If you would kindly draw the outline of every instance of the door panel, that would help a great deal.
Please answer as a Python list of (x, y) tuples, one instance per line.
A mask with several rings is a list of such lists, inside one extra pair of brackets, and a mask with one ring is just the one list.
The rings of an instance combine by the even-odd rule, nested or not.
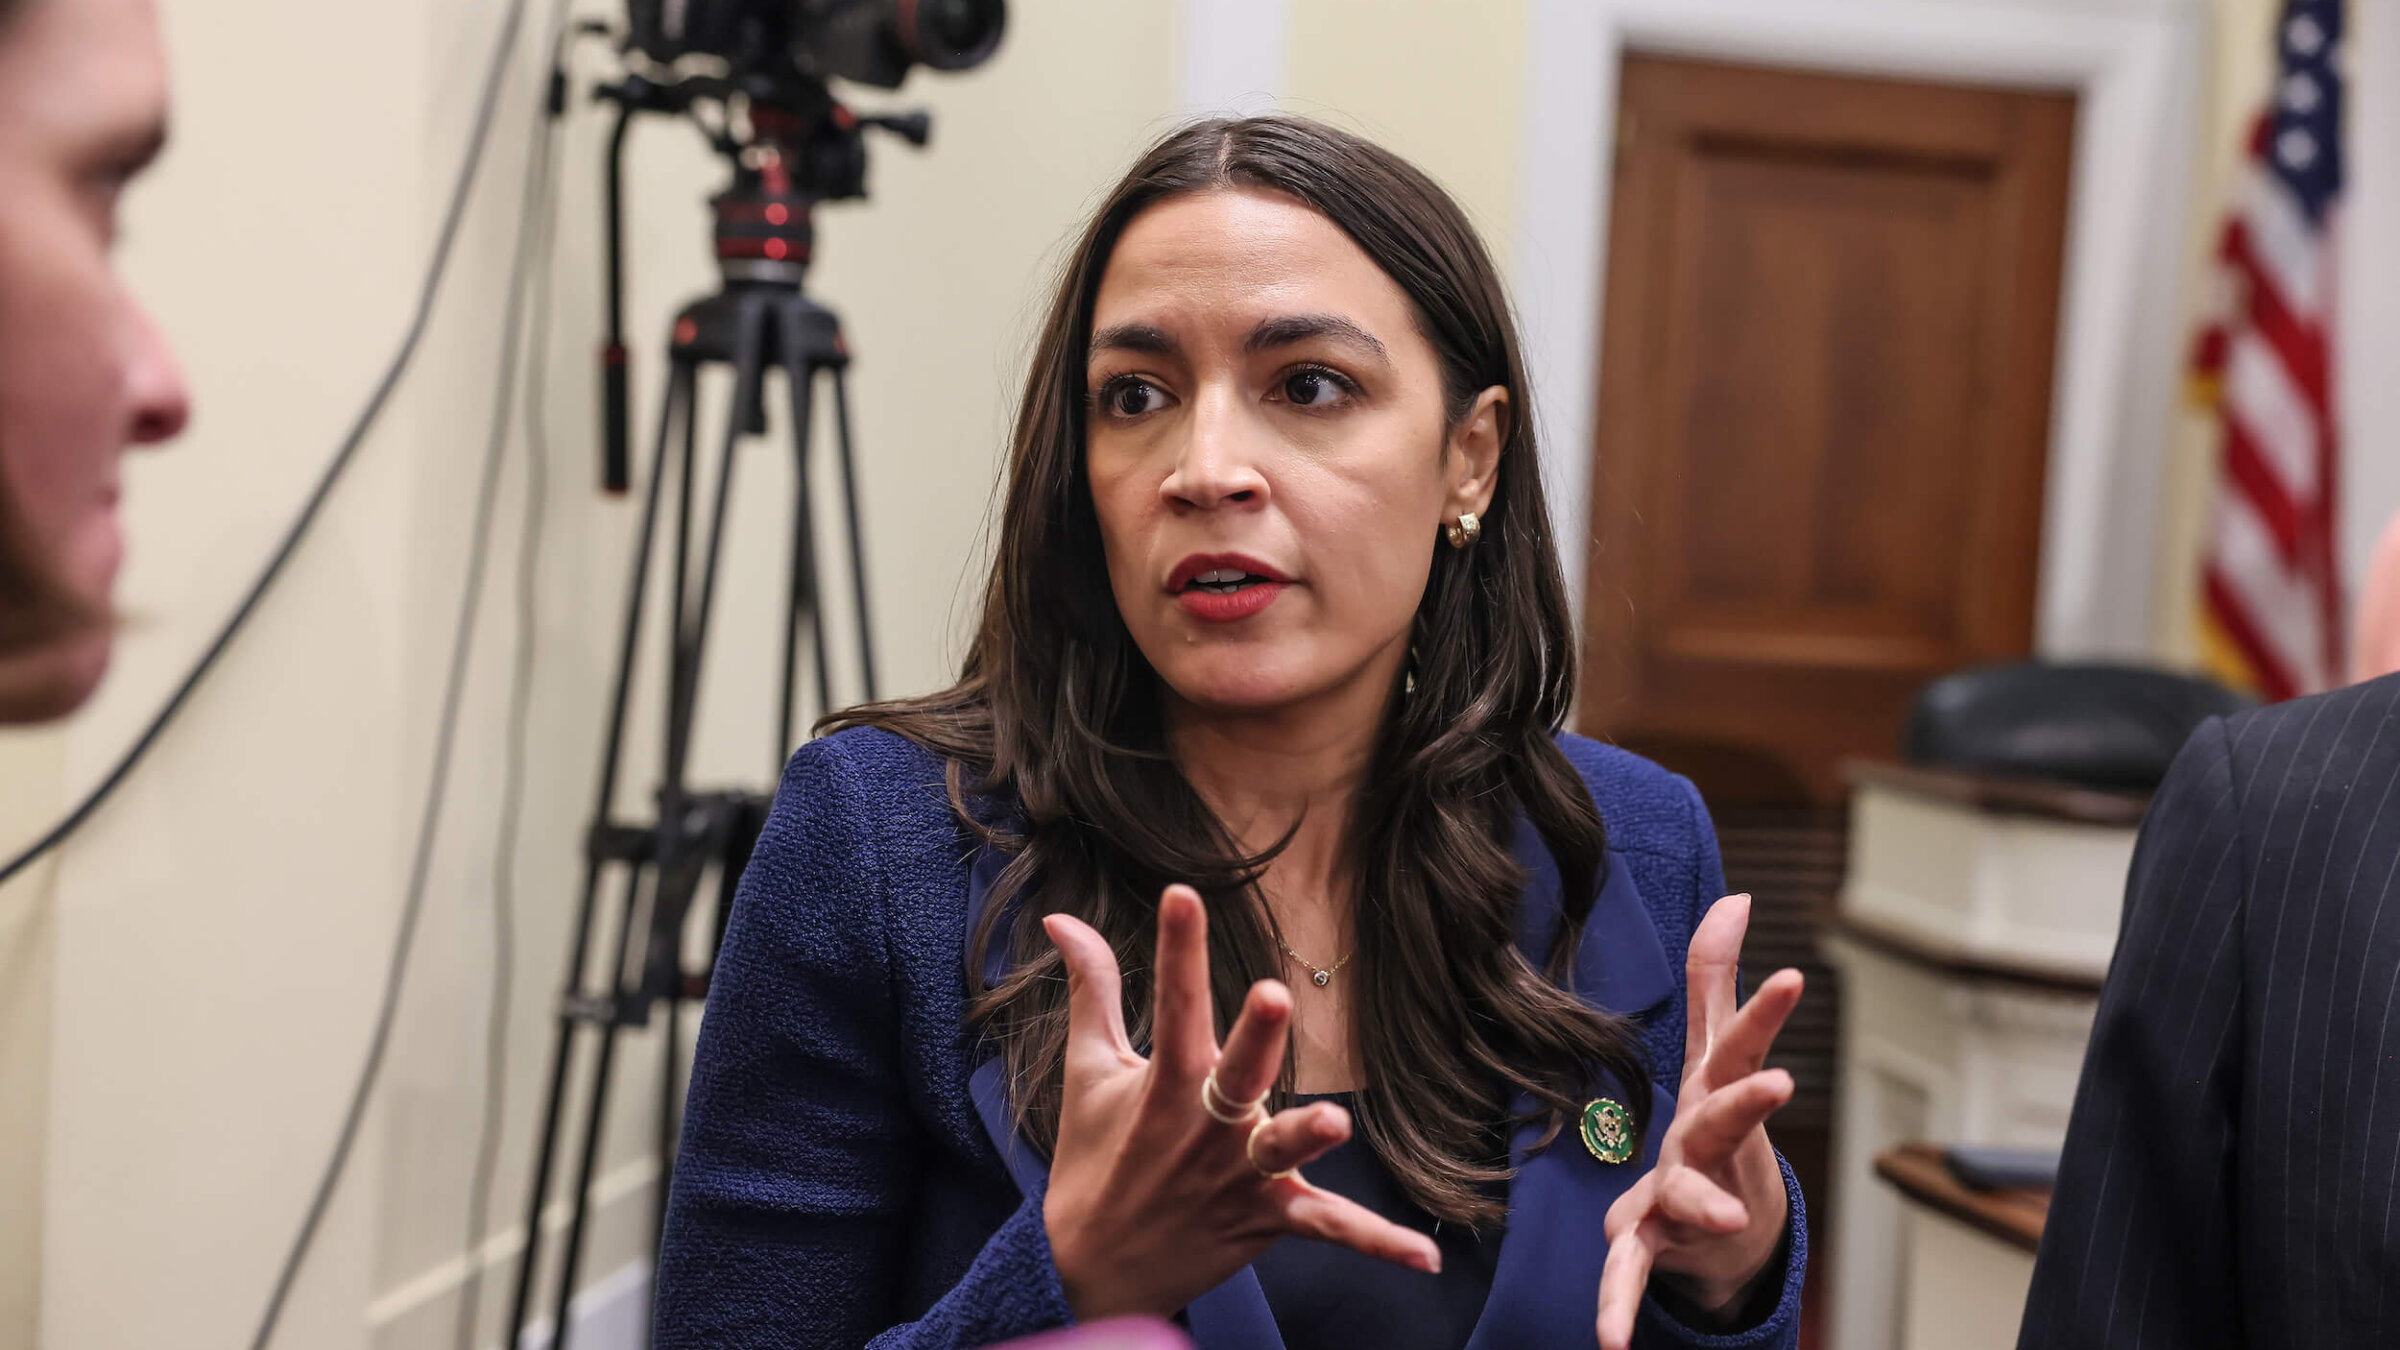
[(2069, 95), (1970, 89), (1635, 56), (1626, 64), (1603, 344), (1582, 724), (1696, 776), (1713, 803), (1839, 804), (1842, 757), (1893, 752), (1914, 690), (1956, 666), (2023, 655), (2030, 645), (2073, 98)]

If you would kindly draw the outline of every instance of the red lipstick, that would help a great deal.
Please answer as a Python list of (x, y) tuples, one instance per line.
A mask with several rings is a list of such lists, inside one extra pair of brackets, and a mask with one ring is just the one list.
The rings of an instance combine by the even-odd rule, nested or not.
[(1169, 574), (1167, 589), (1190, 616), (1208, 623), (1232, 623), (1251, 617), (1270, 607), (1290, 583), (1289, 578), (1268, 564), (1240, 554), (1197, 554), (1184, 558)]

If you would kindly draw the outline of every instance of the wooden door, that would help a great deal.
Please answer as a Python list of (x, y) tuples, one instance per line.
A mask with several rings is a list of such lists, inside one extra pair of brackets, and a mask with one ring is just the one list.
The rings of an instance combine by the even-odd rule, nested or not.
[(1910, 698), (1926, 681), (1965, 664), (2023, 656), (2030, 648), (2073, 105), (2072, 95), (1965, 88), (1634, 56), (1624, 67), (1604, 320), (1581, 715), (1586, 727), (1692, 774), (1715, 804), (1839, 804), (1842, 758), (1895, 751)]
[[(1847, 831), (1842, 759), (1895, 755), (1911, 696), (1929, 680), (1965, 664), (2025, 656), (2031, 642), (2064, 218), (2074, 113), (2073, 98), (1632, 56), (1623, 71), (1605, 303), (1580, 726), (1692, 776), (1713, 809), (1729, 887), (1756, 896), (1744, 964), (1753, 974), (1798, 965), (1810, 984), (1771, 1061), (1793, 1072), (1798, 1091), (1773, 1128), (1819, 1215), (1828, 1213), (1839, 990), (1817, 950), (1841, 881)], [(1812, 1284), (1840, 1254), (1817, 1242)]]

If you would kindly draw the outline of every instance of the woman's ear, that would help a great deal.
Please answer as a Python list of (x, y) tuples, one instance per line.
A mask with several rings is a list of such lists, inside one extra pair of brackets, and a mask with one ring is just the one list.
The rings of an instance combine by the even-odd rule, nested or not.
[(1481, 391), (1466, 416), (1451, 431), (1445, 461), (1451, 487), (1445, 503), (1444, 525), (1454, 520), (1462, 511), (1482, 516), (1488, 509), (1495, 490), (1497, 469), (1513, 413), (1506, 388), (1496, 385)]

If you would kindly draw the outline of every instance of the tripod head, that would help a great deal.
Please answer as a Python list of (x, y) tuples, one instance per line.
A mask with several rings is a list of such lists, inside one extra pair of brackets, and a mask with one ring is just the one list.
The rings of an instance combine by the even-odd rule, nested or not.
[(823, 79), (784, 62), (728, 76), (690, 75), (661, 82), (637, 71), (595, 89), (595, 97), (619, 108), (608, 151), (605, 232), (608, 332), (603, 349), (603, 487), (620, 494), (630, 485), (627, 364), (623, 335), (622, 168), (627, 128), (636, 114), (652, 113), (691, 118), (732, 169), (731, 183), (711, 201), (714, 252), (727, 285), (801, 286), (813, 251), (813, 211), (822, 202), (865, 198), (869, 130), (885, 131), (921, 148), (930, 140), (931, 117), (923, 111), (860, 115), (836, 98)]
[(866, 132), (870, 127), (889, 131), (922, 148), (930, 137), (930, 117), (923, 112), (861, 116), (830, 96), (821, 83), (810, 82), (770, 101), (754, 98), (748, 102), (749, 143), (726, 147), (735, 167), (732, 184), (711, 201), (716, 256), (726, 280), (798, 284), (813, 247), (813, 207), (820, 202), (865, 197)]
[[(596, 89), (597, 98), (619, 105), (622, 118), (641, 111), (692, 117), (732, 169), (732, 183), (711, 201), (716, 255), (729, 280), (798, 282), (813, 247), (813, 207), (822, 202), (865, 198), (868, 157), (866, 131), (885, 130), (922, 149), (930, 140), (931, 118), (925, 111), (860, 115), (836, 98), (823, 80), (788, 65), (778, 70), (753, 72), (737, 77), (689, 76), (661, 84), (638, 73)], [(702, 108), (716, 108), (714, 123), (700, 119)], [(611, 144), (611, 167), (622, 154), (619, 144)]]

